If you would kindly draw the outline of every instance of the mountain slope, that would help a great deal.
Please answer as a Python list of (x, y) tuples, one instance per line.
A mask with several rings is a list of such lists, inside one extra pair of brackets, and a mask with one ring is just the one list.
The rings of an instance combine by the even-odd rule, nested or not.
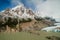
[[(25, 7), (23, 6), (25, 5), (17, 5), (17, 6), (11, 9), (9, 9), (9, 8), (1, 12), (0, 13), (0, 20), (1, 18), (0, 23), (0, 27), (1, 25), (0, 30), (5, 29), (3, 30), (7, 29), (5, 30), (12, 30), (13, 29), (14, 31), (18, 30), (16, 31), (23, 30), (32, 30), (30, 29), (35, 30), (41, 30), (41, 28), (48, 26), (50, 26), (54, 24), (50, 21), (48, 21), (45, 19), (36, 15), (35, 12), (30, 9), (28, 9)], [(16, 27), (16, 25), (17, 25), (17, 26)], [(10, 28), (11, 28), (12, 29), (10, 29)]]

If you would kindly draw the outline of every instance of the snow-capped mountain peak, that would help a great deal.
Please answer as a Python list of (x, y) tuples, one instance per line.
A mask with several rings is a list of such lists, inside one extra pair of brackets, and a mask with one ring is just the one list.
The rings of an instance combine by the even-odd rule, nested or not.
[(15, 10), (19, 8), (20, 9), (22, 7), (24, 7), (24, 5), (18, 5), (14, 7), (13, 6), (12, 10)]
[(12, 16), (12, 17), (16, 16), (20, 18), (32, 18), (33, 20), (34, 16), (34, 12), (30, 9), (28, 9), (23, 5), (17, 5), (17, 6), (11, 9), (7, 9), (2, 12), (2, 15), (7, 16)]

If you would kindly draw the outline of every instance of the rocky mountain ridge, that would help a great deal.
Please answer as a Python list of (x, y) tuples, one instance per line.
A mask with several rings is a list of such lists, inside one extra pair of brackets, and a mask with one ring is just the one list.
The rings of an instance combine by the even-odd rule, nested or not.
[(13, 32), (13, 30), (16, 31), (21, 31), (34, 30), (41, 30), (41, 28), (54, 25), (54, 22), (49, 20), (51, 19), (49, 18), (44, 18), (40, 17), (37, 15), (35, 13), (32, 9), (27, 9), (29, 8), (24, 7), (24, 5), (17, 5), (17, 6), (11, 9), (7, 8), (7, 9), (1, 12), (0, 13), (0, 20), (1, 18), (0, 23), (0, 32), (2, 30), (7, 31), (8, 31), (8, 32), (12, 30)]

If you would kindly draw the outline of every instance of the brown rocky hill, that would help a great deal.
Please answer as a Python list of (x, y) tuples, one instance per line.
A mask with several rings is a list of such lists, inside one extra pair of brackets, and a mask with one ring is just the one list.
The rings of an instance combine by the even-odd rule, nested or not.
[[(48, 18), (47, 19), (40, 17), (39, 16), (35, 14), (35, 12), (30, 9), (25, 8), (23, 5), (19, 5), (11, 9), (7, 9), (1, 12), (0, 13), (0, 20), (1, 18), (0, 23), (0, 30), (1, 32), (6, 31), (7, 32), (16, 31), (14, 32), (18, 31), (22, 31), (35, 30), (41, 30), (41, 28), (54, 25), (54, 22), (52, 21)], [(47, 20), (48, 19), (50, 20)]]

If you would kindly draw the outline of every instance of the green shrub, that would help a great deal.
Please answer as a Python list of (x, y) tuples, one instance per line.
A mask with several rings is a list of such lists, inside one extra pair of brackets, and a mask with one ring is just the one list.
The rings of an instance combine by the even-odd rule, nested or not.
[(21, 20), (19, 21), (23, 23), (32, 21), (32, 19), (30, 18), (26, 18), (28, 19), (21, 18), (23, 19), (19, 19)]
[(34, 17), (36, 19), (34, 20), (41, 21), (44, 19), (41, 17), (36, 17), (38, 16)]

